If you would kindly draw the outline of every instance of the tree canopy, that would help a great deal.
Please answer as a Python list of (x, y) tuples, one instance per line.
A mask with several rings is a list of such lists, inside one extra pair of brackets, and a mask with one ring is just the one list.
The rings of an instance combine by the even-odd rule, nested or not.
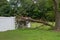
[(45, 19), (49, 21), (54, 21), (55, 19), (55, 15), (53, 11), (54, 11), (53, 8), (53, 4), (52, 0), (37, 0), (37, 2), (35, 4), (33, 0), (9, 0), (11, 1), (7, 0), (9, 1), (5, 0), (0, 0), (0, 16), (12, 16), (21, 15), (19, 16), (23, 15), (21, 16), (26, 16), (36, 19), (42, 19), (40, 18)]

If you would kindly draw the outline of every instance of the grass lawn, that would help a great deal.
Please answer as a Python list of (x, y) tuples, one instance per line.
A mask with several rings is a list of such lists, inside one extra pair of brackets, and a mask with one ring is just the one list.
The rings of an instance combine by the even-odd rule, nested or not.
[[(0, 40), (60, 40), (60, 32), (48, 31), (46, 30), (50, 28), (49, 26), (44, 25), (40, 23), (33, 23), (32, 21), (31, 26), (31, 28), (33, 28), (40, 27), (38, 29), (21, 29), (12, 31), (0, 32)], [(45, 30), (40, 30), (43, 29)], [(44, 26), (41, 26), (42, 25)]]
[[(43, 24), (41, 23), (31, 22), (31, 28), (36, 28), (40, 29), (47, 30), (51, 29), (51, 27)], [(53, 22), (48, 22), (49, 24), (54, 26), (56, 24)]]
[(4, 32), (0, 32), (0, 40), (60, 40), (60, 32), (47, 31), (41, 30), (35, 30), (31, 29), (33, 30), (29, 29), (24, 29), (26, 30), (17, 30)]

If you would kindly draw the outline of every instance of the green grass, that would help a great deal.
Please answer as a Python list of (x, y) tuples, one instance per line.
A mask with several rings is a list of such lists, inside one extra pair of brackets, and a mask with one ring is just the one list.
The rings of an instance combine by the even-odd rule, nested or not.
[[(32, 22), (31, 23), (31, 28), (36, 28), (40, 29), (47, 30), (51, 29), (51, 27), (40, 23)], [(56, 24), (53, 22), (47, 22), (53, 26)]]
[(27, 29), (23, 30), (17, 30), (4, 32), (0, 32), (0, 40), (60, 40), (60, 32), (49, 31), (39, 30), (35, 30), (31, 29), (33, 30)]
[[(31, 28), (34, 28), (32, 29), (20, 29), (12, 31), (0, 32), (0, 40), (60, 40), (60, 32), (49, 31), (48, 29), (50, 29), (50, 26), (47, 26), (40, 23), (35, 23), (37, 22), (33, 23), (32, 21), (31, 26)], [(40, 30), (43, 29), (45, 30)], [(42, 25), (43, 25), (43, 26), (42, 27)], [(38, 27), (38, 28), (37, 29), (37, 27)], [(35, 28), (36, 28), (36, 29), (35, 30)]]

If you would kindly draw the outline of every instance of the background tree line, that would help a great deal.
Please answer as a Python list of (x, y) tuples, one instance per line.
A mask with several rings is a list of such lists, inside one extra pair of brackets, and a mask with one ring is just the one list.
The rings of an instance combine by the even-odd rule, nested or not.
[(30, 17), (34, 19), (42, 19), (40, 18), (45, 19), (49, 21), (55, 21), (55, 15), (53, 11), (53, 4), (52, 0), (37, 0), (37, 1), (36, 5), (33, 1), (34, 0), (10, 0), (9, 2), (6, 0), (0, 0), (0, 16), (12, 16), (21, 15), (19, 16), (23, 15), (21, 16), (26, 16)]

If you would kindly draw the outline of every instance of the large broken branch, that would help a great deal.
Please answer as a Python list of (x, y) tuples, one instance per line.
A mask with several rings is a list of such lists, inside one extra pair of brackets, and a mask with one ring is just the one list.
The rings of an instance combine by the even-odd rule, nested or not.
[(53, 27), (51, 26), (54, 26), (50, 24), (46, 21), (39, 20), (33, 19), (29, 17), (22, 17), (18, 18), (18, 21), (28, 21), (26, 20), (33, 22), (41, 23), (45, 25)]
[(32, 19), (28, 19), (31, 21), (44, 24), (45, 25), (53, 27), (51, 26), (54, 26), (50, 24), (46, 21), (43, 21), (37, 20), (30, 18)]

